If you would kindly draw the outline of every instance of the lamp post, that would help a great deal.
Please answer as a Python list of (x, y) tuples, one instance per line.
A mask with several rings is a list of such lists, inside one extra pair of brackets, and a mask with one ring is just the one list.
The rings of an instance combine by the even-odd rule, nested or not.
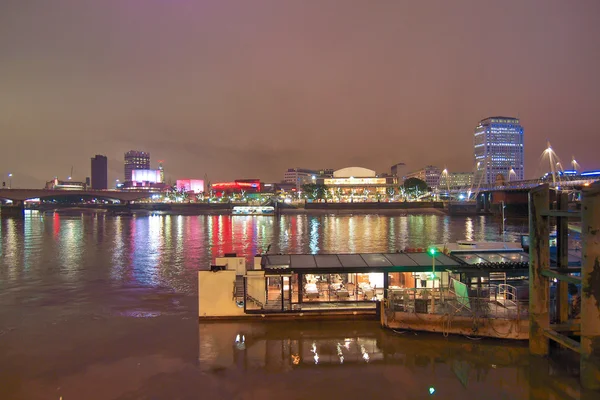
[(9, 183), (9, 189), (13, 188), (12, 187), (12, 179), (13, 175), (12, 173), (8, 173)]
[(432, 314), (435, 313), (435, 295), (434, 293), (436, 276), (435, 271), (435, 257), (438, 249), (432, 246), (428, 250), (428, 252), (432, 258), (432, 281), (431, 312)]

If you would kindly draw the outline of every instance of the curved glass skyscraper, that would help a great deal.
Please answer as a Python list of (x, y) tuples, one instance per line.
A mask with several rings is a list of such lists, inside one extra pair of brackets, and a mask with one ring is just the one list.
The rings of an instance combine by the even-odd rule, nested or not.
[(520, 123), (519, 119), (499, 116), (497, 117), (489, 117), (480, 121), (475, 129), (474, 136), (475, 178), (474, 184), (494, 184), (498, 179), (502, 179), (506, 182), (524, 179), (524, 130)]

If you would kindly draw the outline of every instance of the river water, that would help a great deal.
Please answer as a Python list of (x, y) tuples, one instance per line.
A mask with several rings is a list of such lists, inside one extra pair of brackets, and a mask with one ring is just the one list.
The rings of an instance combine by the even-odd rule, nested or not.
[[(525, 345), (515, 343), (385, 331), (375, 322), (201, 323), (197, 321), (197, 269), (206, 269), (215, 256), (233, 252), (250, 257), (271, 245), (271, 252), (301, 253), (383, 252), (460, 240), (502, 240), (498, 220), (490, 217), (450, 217), (438, 214), (379, 215), (288, 215), (277, 217), (145, 215), (111, 216), (101, 212), (62, 211), (49, 213), (27, 212), (24, 219), (0, 218), (0, 399), (280, 399), (284, 399), (449, 398), (565, 398), (545, 386), (556, 381), (559, 372), (569, 390), (577, 390), (572, 370), (559, 368), (547, 361), (533, 368)], [(508, 222), (505, 240), (518, 241), (518, 235), (527, 231), (527, 220)]]

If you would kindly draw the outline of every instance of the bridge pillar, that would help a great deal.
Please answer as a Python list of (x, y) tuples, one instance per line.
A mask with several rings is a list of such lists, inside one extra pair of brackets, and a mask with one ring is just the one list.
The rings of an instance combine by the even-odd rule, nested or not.
[(2, 204), (0, 207), (0, 217), (4, 218), (5, 217), (13, 217), (24, 218), (24, 202), (16, 200), (11, 204)]
[(581, 314), (581, 344), (580, 367), (580, 382), (585, 389), (600, 390), (600, 184), (596, 183), (588, 189), (584, 189), (582, 199), (582, 267), (581, 271), (582, 285)]

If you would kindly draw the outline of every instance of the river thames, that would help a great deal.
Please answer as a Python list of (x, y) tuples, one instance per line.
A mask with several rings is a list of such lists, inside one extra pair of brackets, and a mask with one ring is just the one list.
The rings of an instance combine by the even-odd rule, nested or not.
[[(121, 217), (99, 212), (64, 211), (47, 213), (27, 212), (24, 219), (0, 218), (0, 399), (279, 399), (451, 398), (519, 399), (524, 398), (566, 398), (546, 387), (559, 373), (569, 390), (577, 390), (571, 366), (562, 367), (528, 357), (527, 344), (493, 340), (471, 340), (466, 338), (385, 331), (376, 322), (362, 321), (335, 322), (197, 323), (197, 270), (207, 269), (214, 257), (233, 252), (249, 258), (271, 246), (270, 253), (301, 253), (385, 252), (461, 240), (503, 240), (498, 220), (491, 217), (451, 217), (440, 214), (377, 215), (286, 215), (278, 217), (145, 215)], [(517, 242), (521, 233), (527, 233), (527, 220), (508, 221), (503, 239)]]

